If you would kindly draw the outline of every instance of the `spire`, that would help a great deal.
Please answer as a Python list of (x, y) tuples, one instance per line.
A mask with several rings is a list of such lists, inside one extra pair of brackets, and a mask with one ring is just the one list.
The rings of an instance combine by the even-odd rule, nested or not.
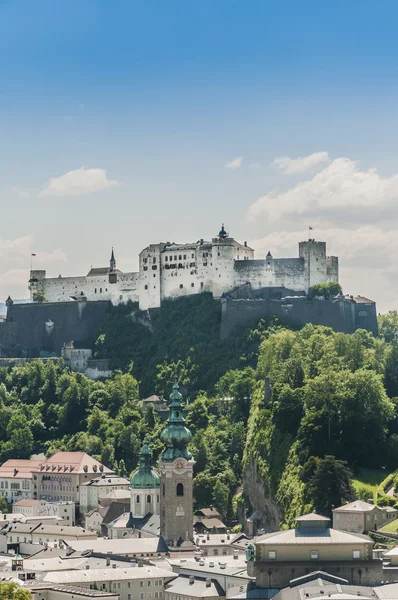
[(228, 235), (225, 229), (224, 224), (223, 222), (222, 225), (222, 226), (220, 231), (217, 237), (224, 238), (228, 237)]
[(152, 466), (152, 450), (149, 445), (148, 441), (145, 437), (140, 453), (139, 462), (139, 466), (132, 475), (130, 481), (130, 487), (135, 489), (156, 488), (160, 486), (159, 476), (155, 469)]
[(188, 444), (192, 437), (190, 430), (186, 426), (185, 409), (185, 405), (183, 397), (179, 391), (179, 385), (175, 383), (171, 394), (169, 398), (169, 416), (165, 427), (162, 431), (160, 436), (166, 447), (162, 454), (162, 462), (172, 462), (177, 458), (181, 457), (189, 460), (193, 457), (187, 448)]
[(110, 261), (110, 271), (114, 271), (116, 267), (116, 262), (114, 254), (114, 250), (112, 246), (112, 249)]

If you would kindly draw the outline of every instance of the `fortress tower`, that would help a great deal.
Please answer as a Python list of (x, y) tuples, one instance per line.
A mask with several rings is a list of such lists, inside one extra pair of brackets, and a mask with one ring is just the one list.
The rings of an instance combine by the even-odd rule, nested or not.
[(193, 506), (192, 487), (193, 467), (195, 462), (187, 447), (192, 435), (190, 431), (185, 424), (185, 415), (183, 398), (179, 391), (179, 386), (175, 384), (169, 401), (169, 417), (166, 425), (161, 434), (161, 438), (166, 447), (161, 456), (160, 463), (161, 480), (160, 503), (160, 534), (171, 548), (178, 548), (182, 543), (193, 539)]
[(212, 291), (215, 298), (219, 298), (227, 291), (231, 290), (235, 286), (234, 276), (235, 240), (228, 236), (223, 223), (218, 236), (212, 239), (212, 262), (213, 266), (212, 281)]

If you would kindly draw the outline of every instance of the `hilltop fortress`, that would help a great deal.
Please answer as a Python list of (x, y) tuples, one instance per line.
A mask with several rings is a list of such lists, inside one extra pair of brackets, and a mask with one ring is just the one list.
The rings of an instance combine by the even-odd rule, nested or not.
[(167, 242), (148, 245), (139, 255), (139, 272), (123, 273), (117, 268), (113, 249), (108, 267), (91, 268), (86, 276), (46, 278), (46, 270), (31, 270), (29, 283), (30, 297), (33, 302), (36, 292), (44, 294), (46, 302), (89, 301), (110, 301), (115, 305), (131, 300), (139, 303), (140, 311), (160, 307), (163, 300), (210, 291), (215, 299), (239, 287), (249, 285), (253, 291), (265, 288), (274, 288), (274, 299), (280, 299), (285, 292), (306, 295), (313, 284), (338, 281), (338, 257), (326, 256), (326, 243), (311, 239), (299, 243), (299, 258), (274, 258), (270, 252), (262, 259), (254, 259), (254, 251), (246, 242), (242, 244), (230, 237), (223, 225), (217, 236), (210, 241), (200, 240), (194, 243), (179, 244)]

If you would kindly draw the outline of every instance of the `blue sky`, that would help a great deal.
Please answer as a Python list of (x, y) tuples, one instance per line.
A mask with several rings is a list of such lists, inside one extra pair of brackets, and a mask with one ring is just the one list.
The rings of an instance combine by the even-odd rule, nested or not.
[[(137, 253), (149, 243), (168, 240), (187, 241), (214, 236), (223, 220), (232, 235), (255, 246), (259, 257), (270, 248), (275, 256), (297, 255), (297, 244), (312, 223), (316, 239), (326, 239), (330, 253), (339, 255), (342, 282), (347, 293), (361, 293), (377, 300), (380, 309), (398, 308), (398, 282), (395, 258), (398, 217), (398, 46), (396, 35), (398, 4), (394, 1), (285, 0), (227, 1), (42, 0), (0, 0), (0, 296), (27, 297), (26, 283), (31, 251), (37, 253), (36, 266), (53, 275), (85, 274), (92, 265), (105, 265), (113, 244), (121, 270), (135, 269)], [(281, 157), (310, 158), (299, 163), (273, 162)]]

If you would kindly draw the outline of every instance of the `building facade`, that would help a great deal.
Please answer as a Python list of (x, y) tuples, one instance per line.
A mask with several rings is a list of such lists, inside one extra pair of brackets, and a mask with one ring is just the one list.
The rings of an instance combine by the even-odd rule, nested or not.
[(200, 240), (194, 243), (177, 244), (168, 242), (148, 245), (139, 255), (139, 272), (123, 273), (116, 268), (116, 260), (112, 251), (109, 267), (91, 268), (86, 276), (47, 278), (45, 270), (31, 270), (29, 286), (31, 300), (35, 300), (37, 292), (44, 294), (46, 302), (59, 302), (73, 300), (107, 300), (115, 304), (131, 301), (138, 302), (141, 310), (159, 307), (163, 299), (180, 297), (209, 291), (216, 299), (239, 285), (250, 283), (253, 289), (272, 287), (281, 287), (306, 294), (313, 284), (338, 281), (338, 257), (326, 256), (326, 243), (311, 239), (299, 243), (299, 258), (274, 258), (269, 251), (264, 259), (254, 259), (254, 251), (246, 242), (242, 244), (230, 237), (223, 225), (217, 236), (210, 241)]
[(75, 525), (75, 503), (70, 501), (68, 502), (48, 502), (44, 500), (22, 499), (13, 504), (13, 513), (22, 514), (29, 518), (32, 517), (58, 517), (65, 521), (65, 524), (70, 525)]
[(37, 481), (34, 481), (33, 472), (41, 462), (37, 460), (21, 459), (11, 459), (0, 465), (0, 494), (5, 498), (8, 503), (14, 503), (21, 499), (31, 499), (37, 497)]
[(193, 504), (192, 485), (194, 460), (187, 447), (192, 435), (190, 431), (185, 424), (185, 415), (183, 398), (179, 391), (179, 386), (175, 384), (170, 398), (169, 409), (169, 417), (166, 425), (161, 434), (161, 438), (166, 447), (161, 455), (160, 463), (160, 534), (171, 548), (178, 548), (184, 542), (193, 541)]
[(351, 532), (363, 533), (372, 530), (377, 530), (397, 518), (397, 509), (390, 507), (381, 507), (359, 500), (350, 503), (333, 510), (333, 529)]
[(129, 490), (129, 481), (126, 479), (112, 473), (104, 473), (100, 476), (85, 482), (80, 485), (79, 496), (80, 508), (80, 512), (84, 514), (98, 507), (101, 498), (110, 492), (116, 490)]

